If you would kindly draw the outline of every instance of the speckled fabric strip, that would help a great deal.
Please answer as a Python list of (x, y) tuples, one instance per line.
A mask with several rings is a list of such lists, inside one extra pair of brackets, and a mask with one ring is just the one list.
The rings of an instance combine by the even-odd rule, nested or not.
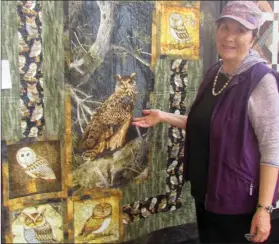
[(17, 9), (19, 26), (18, 27), (19, 55), (20, 92), (20, 101), (21, 123), (22, 134), (26, 137), (36, 137), (42, 135), (45, 123), (44, 116), (43, 84), (42, 65), (42, 5), (40, 1), (17, 1)]

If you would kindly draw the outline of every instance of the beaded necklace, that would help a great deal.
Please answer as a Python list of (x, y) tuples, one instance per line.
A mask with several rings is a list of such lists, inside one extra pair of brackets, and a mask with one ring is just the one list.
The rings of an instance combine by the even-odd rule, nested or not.
[(231, 80), (234, 75), (233, 73), (231, 76), (230, 75), (227, 81), (221, 89), (217, 92), (216, 93), (215, 89), (219, 75), (219, 74), (223, 67), (223, 65), (221, 65), (220, 69), (219, 69), (215, 78), (214, 81), (212, 89), (212, 93), (215, 97), (216, 96), (222, 93), (225, 88), (227, 87)]

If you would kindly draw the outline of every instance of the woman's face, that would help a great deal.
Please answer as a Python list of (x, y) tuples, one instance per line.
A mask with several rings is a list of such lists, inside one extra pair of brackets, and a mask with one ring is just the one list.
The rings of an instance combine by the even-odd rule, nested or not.
[(249, 30), (235, 20), (228, 18), (224, 18), (217, 27), (216, 40), (216, 45), (218, 53), (224, 61), (240, 61), (244, 59), (247, 55), (253, 44), (254, 39), (253, 37), (252, 30)]

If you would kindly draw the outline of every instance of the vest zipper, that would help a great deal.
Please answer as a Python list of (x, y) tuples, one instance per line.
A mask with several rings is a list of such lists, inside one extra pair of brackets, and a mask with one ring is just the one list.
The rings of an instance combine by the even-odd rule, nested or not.
[(250, 186), (250, 196), (252, 196), (253, 192), (253, 183), (251, 181)]

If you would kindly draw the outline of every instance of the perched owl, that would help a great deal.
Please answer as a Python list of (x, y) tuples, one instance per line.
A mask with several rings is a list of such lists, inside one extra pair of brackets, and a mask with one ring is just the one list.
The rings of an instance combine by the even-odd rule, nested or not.
[(178, 180), (176, 176), (174, 175), (173, 174), (170, 178), (170, 183), (173, 185), (177, 185), (178, 184)]
[(186, 28), (184, 24), (183, 18), (181, 14), (177, 13), (172, 13), (169, 18), (169, 22), (171, 29), (170, 27), (170, 32), (174, 39), (178, 42), (187, 42), (190, 38), (190, 37)]
[(153, 197), (155, 198), (152, 198), (149, 208), (149, 209), (151, 212), (152, 213), (156, 212), (155, 211), (155, 207), (158, 200), (156, 199), (158, 198)]
[(34, 40), (34, 42), (31, 48), (30, 54), (29, 57), (36, 57), (36, 62), (39, 62), (40, 60), (40, 59), (39, 55), (41, 54), (42, 46), (40, 41), (38, 40)]
[(39, 78), (39, 82), (42, 89), (44, 88), (44, 85), (43, 78)]
[(35, 103), (39, 103), (40, 101), (39, 93), (37, 89), (37, 84), (35, 83), (27, 83), (27, 97), (28, 97), (30, 102)]
[(174, 77), (174, 81), (175, 85), (179, 88), (183, 87), (183, 85), (181, 77), (179, 73), (176, 73)]
[(28, 70), (25, 75), (24, 78), (25, 81), (33, 82), (38, 80), (35, 77), (35, 76), (37, 72), (37, 64), (35, 63), (31, 63)]
[(136, 73), (132, 73), (131, 76), (124, 76), (116, 75), (116, 79), (117, 81), (115, 91), (96, 111), (91, 121), (87, 125), (81, 139), (79, 146), (79, 150), (87, 150), (82, 155), (84, 160), (95, 159), (96, 155), (102, 152), (106, 149), (113, 150), (122, 146), (125, 140), (126, 133), (130, 125), (136, 100), (137, 91), (135, 79)]
[(98, 204), (94, 207), (92, 215), (89, 218), (85, 223), (79, 236), (87, 237), (90, 234), (98, 234), (104, 232), (109, 226), (111, 222), (112, 216), (112, 205), (108, 203), (102, 203)]
[(27, 41), (32, 40), (30, 39), (37, 38), (38, 36), (38, 27), (35, 21), (36, 17), (37, 16), (34, 16), (30, 17), (26, 16), (26, 29), (28, 34)]
[(28, 137), (37, 137), (38, 135), (38, 128), (35, 126), (33, 126), (33, 128), (32, 126), (28, 135)]
[(149, 212), (147, 208), (143, 207), (142, 209), (141, 207), (141, 215), (145, 218), (151, 215), (151, 213)]
[(38, 178), (46, 180), (55, 180), (56, 178), (55, 174), (54, 173), (47, 160), (42, 157), (38, 155), (36, 155), (35, 151), (29, 147), (24, 147), (20, 149), (19, 149), (16, 154), (16, 158), (19, 165), (24, 168), (26, 174), (27, 174), (33, 178)]
[(175, 167), (177, 166), (178, 162), (179, 161), (175, 160), (168, 166), (167, 171), (167, 173), (174, 173)]
[(19, 219), (22, 223), (24, 227), (24, 236), (27, 243), (56, 243), (58, 242), (54, 239), (53, 232), (51, 226), (47, 221), (45, 217), (45, 210), (41, 211), (36, 210), (34, 211), (29, 212), (31, 211), (26, 212), (22, 211), (19, 216)]
[(21, 131), (22, 135), (26, 130), (27, 128), (27, 124), (26, 120), (22, 119), (21, 122)]
[(24, 118), (28, 117), (30, 116), (30, 112), (22, 99), (20, 99), (20, 109), (21, 117)]
[(26, 60), (25, 56), (21, 55), (19, 57), (19, 72), (20, 74), (24, 74), (24, 71), (22, 70), (25, 66)]
[(166, 211), (167, 204), (167, 200), (164, 196), (164, 198), (162, 198), (160, 204), (159, 202), (158, 210), (159, 212), (164, 211)]
[(29, 119), (33, 122), (38, 121), (43, 117), (43, 108), (42, 104), (38, 105), (37, 103), (35, 106), (35, 110), (34, 108), (33, 112), (31, 116), (31, 119)]
[(28, 52), (29, 50), (29, 48), (27, 44), (23, 38), (21, 33), (18, 31), (17, 34), (18, 34), (19, 48), (19, 53), (21, 53)]

